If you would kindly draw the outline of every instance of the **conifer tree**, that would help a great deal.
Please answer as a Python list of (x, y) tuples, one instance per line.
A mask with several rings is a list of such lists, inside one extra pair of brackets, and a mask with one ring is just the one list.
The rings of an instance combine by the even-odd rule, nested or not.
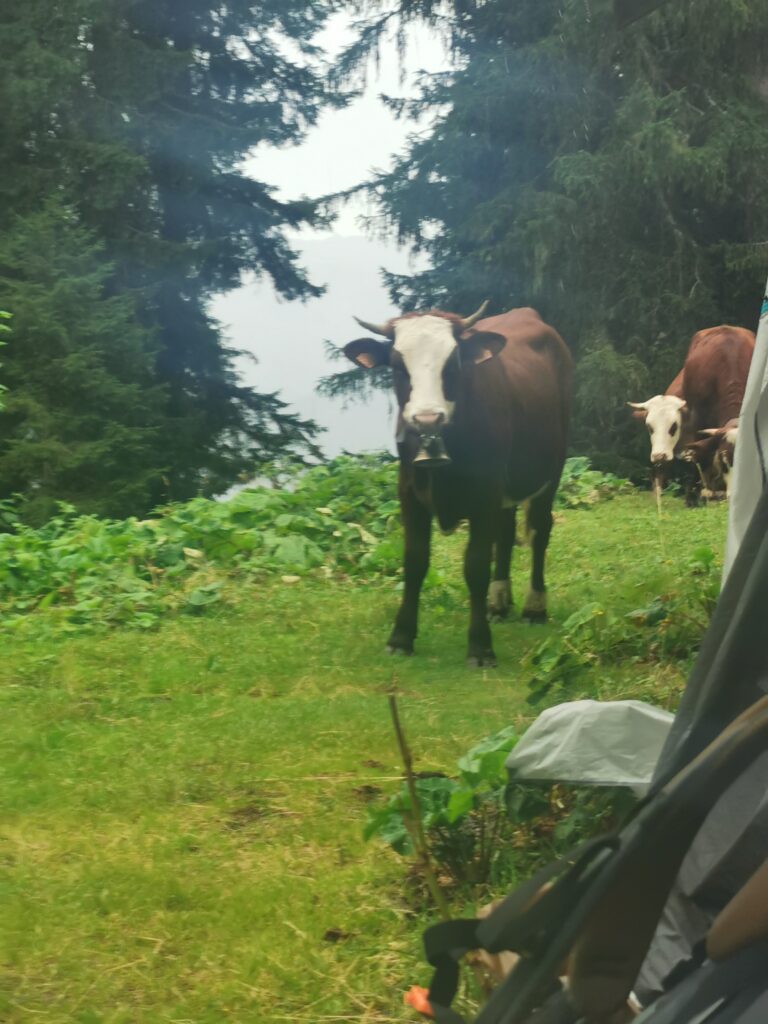
[[(239, 384), (233, 352), (207, 309), (212, 296), (238, 285), (244, 274), (266, 275), (285, 299), (299, 299), (316, 294), (285, 237), (285, 229), (322, 223), (323, 217), (315, 201), (279, 201), (274, 188), (245, 174), (243, 161), (259, 147), (297, 143), (325, 105), (345, 101), (327, 87), (320, 57), (312, 42), (336, 0), (184, 0), (72, 0), (68, 4), (31, 0), (19, 5), (0, 2), (0, 83), (5, 101), (0, 111), (0, 230), (17, 233), (47, 197), (55, 197), (102, 248), (110, 271), (102, 279), (103, 298), (123, 296), (134, 311), (134, 327), (151, 333), (155, 353), (152, 380), (164, 401), (157, 460), (141, 478), (156, 480), (149, 502), (219, 491), (281, 452), (314, 452), (315, 425), (288, 411), (275, 395), (260, 395)], [(0, 290), (0, 305), (12, 305)]]
[(26, 519), (39, 523), (55, 512), (57, 500), (71, 503), (83, 510), (119, 516), (147, 507), (150, 498), (162, 488), (164, 403), (163, 389), (154, 382), (155, 352), (151, 333), (137, 322), (133, 300), (128, 296), (104, 297), (104, 285), (113, 268), (104, 260), (104, 247), (79, 225), (75, 216), (52, 201), (40, 211), (19, 219), (0, 240), (0, 290), (15, 313), (12, 345), (8, 346), (3, 375), (9, 389), (0, 423), (0, 495), (20, 495)]

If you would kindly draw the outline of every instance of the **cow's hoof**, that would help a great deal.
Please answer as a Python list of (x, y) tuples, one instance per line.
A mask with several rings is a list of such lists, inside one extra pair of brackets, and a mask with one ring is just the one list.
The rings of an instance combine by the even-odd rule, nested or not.
[(488, 609), (488, 621), (492, 624), (498, 624), (508, 621), (514, 610), (511, 604), (509, 607), (502, 609)]
[(488, 599), (488, 606), (487, 611), (489, 620), (492, 624), (504, 621), (508, 618), (512, 609), (512, 597), (510, 584), (508, 580), (494, 581), (490, 584)]
[(522, 614), (522, 617), (532, 625), (539, 624), (545, 624), (548, 620), (548, 614), (546, 610), (530, 609), (525, 609)]
[(479, 654), (469, 654), (466, 660), (467, 666), (471, 668), (493, 668), (497, 667), (497, 661), (493, 650), (489, 649)]
[(412, 656), (414, 652), (414, 648), (413, 641), (403, 640), (394, 638), (390, 638), (387, 644), (386, 649), (387, 653), (394, 656)]
[(539, 591), (531, 587), (528, 592), (522, 614), (522, 617), (530, 623), (542, 623), (547, 621), (547, 605), (546, 590)]
[(515, 608), (514, 604), (510, 604), (505, 608), (488, 608), (488, 622), (491, 624), (508, 623), (515, 613)]

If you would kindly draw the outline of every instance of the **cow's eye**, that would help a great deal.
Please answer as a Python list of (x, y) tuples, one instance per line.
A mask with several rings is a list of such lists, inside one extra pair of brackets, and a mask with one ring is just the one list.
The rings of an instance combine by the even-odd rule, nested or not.
[(460, 369), (458, 359), (450, 358), (444, 363), (442, 374), (444, 379), (455, 378), (458, 376)]
[(678, 423), (674, 423), (670, 426), (669, 430), (669, 434), (674, 437), (677, 432), (678, 428)]

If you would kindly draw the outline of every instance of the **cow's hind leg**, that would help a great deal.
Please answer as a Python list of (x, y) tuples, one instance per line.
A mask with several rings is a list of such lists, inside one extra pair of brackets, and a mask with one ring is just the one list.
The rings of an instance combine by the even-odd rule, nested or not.
[(469, 528), (469, 539), (465, 554), (464, 568), (465, 578), (470, 597), (470, 621), (467, 658), (468, 664), (474, 666), (496, 666), (496, 660), (492, 646), (491, 633), (487, 616), (487, 603), (494, 532), (492, 518), (486, 514), (471, 517)]
[(412, 493), (408, 492), (400, 498), (404, 533), (404, 593), (387, 646), (389, 653), (413, 654), (414, 642), (417, 635), (418, 611), (421, 587), (429, 567), (431, 531), (431, 514), (416, 498)]
[(516, 532), (516, 506), (502, 509), (496, 539), (494, 576), (490, 585), (488, 601), (488, 614), (491, 622), (503, 621), (508, 617), (513, 605), (510, 577), (510, 570)]
[(547, 618), (546, 588), (544, 574), (545, 557), (553, 525), (552, 508), (555, 492), (553, 488), (531, 500), (528, 512), (528, 524), (532, 554), (532, 568), (530, 585), (523, 611), (523, 617), (534, 623), (546, 622)]

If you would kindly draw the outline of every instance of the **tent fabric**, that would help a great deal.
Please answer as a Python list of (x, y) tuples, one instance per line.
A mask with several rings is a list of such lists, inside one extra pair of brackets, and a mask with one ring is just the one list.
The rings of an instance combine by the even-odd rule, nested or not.
[(743, 951), (720, 963), (709, 962), (697, 970), (692, 972), (668, 994), (660, 999), (637, 1019), (637, 1024), (727, 1024), (763, 1024), (768, 1018), (768, 992), (766, 988), (765, 962), (768, 955), (768, 943), (762, 942)]
[(735, 455), (734, 478), (729, 513), (729, 525), (726, 549), (726, 576), (731, 567), (748, 527), (761, 493), (768, 481), (768, 293), (762, 306), (755, 349), (740, 418), (739, 432)]
[(639, 796), (646, 795), (655, 767), (674, 717), (668, 712), (636, 700), (601, 702), (593, 700), (579, 700), (558, 705), (543, 711), (521, 738), (506, 760), (506, 767), (514, 779), (557, 781), (584, 785), (629, 787)]
[[(743, 710), (768, 691), (768, 637), (764, 634), (768, 604), (768, 331), (768, 295), (762, 307), (756, 345), (741, 414), (731, 496), (723, 589), (656, 769), (653, 788), (658, 788), (696, 755)], [(666, 906), (635, 989), (644, 1005), (658, 997), (671, 970), (689, 958), (694, 945), (703, 937), (715, 916), (761, 863), (768, 852), (768, 754), (757, 761), (718, 801), (691, 847)]]

